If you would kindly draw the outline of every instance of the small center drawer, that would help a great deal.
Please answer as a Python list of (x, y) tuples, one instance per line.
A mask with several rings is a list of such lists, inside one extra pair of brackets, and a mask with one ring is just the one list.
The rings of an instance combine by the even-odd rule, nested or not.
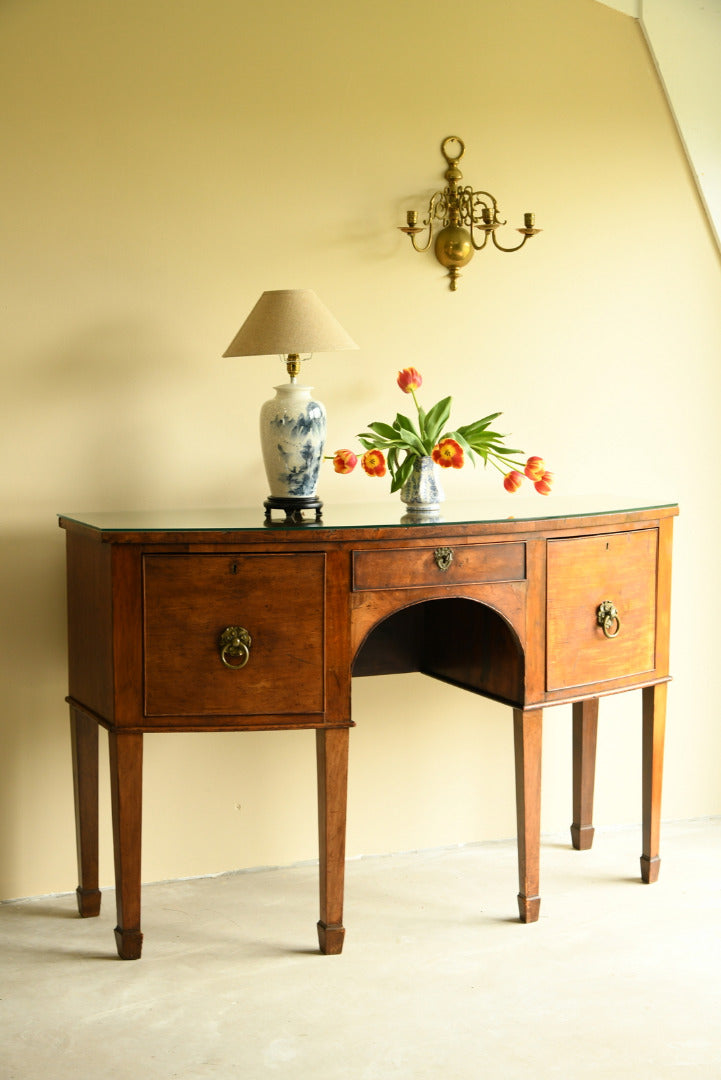
[(354, 591), (399, 589), (524, 580), (526, 575), (526, 549), (524, 542), (463, 545), (441, 545), (435, 547), (353, 551), (353, 587)]
[[(145, 711), (148, 717), (265, 716), (288, 714), (316, 714), (324, 711), (325, 557), (322, 553), (242, 555), (214, 554), (146, 555), (143, 561), (144, 591)], [(229, 626), (246, 630), (250, 647), (223, 653), (222, 634)]]

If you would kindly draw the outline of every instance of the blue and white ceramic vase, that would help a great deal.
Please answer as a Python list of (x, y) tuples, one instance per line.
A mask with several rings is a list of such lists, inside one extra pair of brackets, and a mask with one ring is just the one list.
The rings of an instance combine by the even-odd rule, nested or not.
[(423, 456), (415, 459), (412, 471), (408, 479), (402, 487), (400, 493), (401, 499), (406, 505), (409, 512), (413, 514), (437, 514), (445, 497), (442, 487), (437, 475), (437, 467), (430, 456)]
[(326, 412), (323, 404), (311, 397), (312, 387), (288, 383), (275, 387), (276, 396), (262, 405), (260, 416), (260, 430), (262, 453), (271, 496), (287, 499), (306, 499), (315, 497), (317, 484), (326, 437)]

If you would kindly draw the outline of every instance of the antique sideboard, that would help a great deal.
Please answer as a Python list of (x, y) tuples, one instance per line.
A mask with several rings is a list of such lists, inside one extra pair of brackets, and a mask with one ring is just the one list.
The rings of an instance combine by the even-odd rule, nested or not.
[(642, 880), (655, 882), (659, 869), (659, 831), (669, 640), (672, 534), (676, 505), (630, 505), (619, 499), (504, 498), (443, 507), (442, 521), (403, 521), (401, 505), (330, 507), (321, 521), (264, 520), (262, 510), (62, 514), (67, 546), (69, 689), (79, 871), (78, 905), (81, 916), (98, 915), (100, 904), (98, 865), (98, 724), (108, 729), (116, 886), (118, 955), (127, 960), (141, 957), (141, 843), (143, 734), (148, 732), (313, 730), (316, 738), (320, 869), (319, 947), (327, 954), (342, 950), (347, 775), (352, 677), (417, 671), (507, 704), (513, 709), (520, 919), (530, 923), (538, 919), (542, 713), (548, 705), (573, 702), (573, 846), (591, 847), (598, 697), (635, 688), (642, 688)]

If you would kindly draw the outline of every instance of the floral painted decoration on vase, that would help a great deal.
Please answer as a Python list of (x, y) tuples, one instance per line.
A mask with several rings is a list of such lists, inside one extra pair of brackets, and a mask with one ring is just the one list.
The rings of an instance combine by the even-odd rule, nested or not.
[(312, 397), (312, 387), (289, 383), (275, 387), (276, 396), (263, 404), (261, 411), (261, 446), (272, 497), (304, 498), (313, 497), (323, 456), (323, 450), (326, 434), (326, 414), (324, 406)]
[[(358, 437), (366, 452), (360, 456), (361, 466), (368, 475), (380, 477), (391, 474), (391, 493), (405, 487), (421, 459), (428, 459), (444, 469), (461, 469), (468, 456), (474, 463), (477, 457), (486, 466), (490, 463), (502, 474), (504, 489), (511, 494), (519, 490), (526, 478), (540, 495), (550, 495), (554, 475), (546, 469), (543, 459), (535, 455), (522, 462), (518, 457), (523, 451), (506, 447), (503, 441), (505, 436), (491, 429), (490, 425), (501, 413), (492, 413), (470, 424), (451, 430), (444, 430), (449, 421), (452, 401), (451, 397), (444, 398), (426, 412), (419, 403), (416, 394), (423, 382), (421, 374), (412, 366), (398, 372), (397, 384), (403, 392), (412, 396), (417, 414), (416, 422), (399, 412), (392, 424), (373, 422)], [(351, 450), (341, 448), (331, 457), (336, 473), (350, 473), (360, 459)]]

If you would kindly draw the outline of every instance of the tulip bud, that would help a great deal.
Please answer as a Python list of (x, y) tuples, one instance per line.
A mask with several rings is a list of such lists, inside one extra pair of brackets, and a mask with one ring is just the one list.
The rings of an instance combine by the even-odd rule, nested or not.
[(397, 380), (398, 385), (404, 393), (410, 393), (420, 388), (422, 384), (422, 378), (419, 372), (413, 367), (409, 367), (404, 369), (398, 373)]
[(519, 472), (515, 470), (511, 470), (504, 478), (503, 485), (506, 491), (510, 493), (514, 493), (521, 487), (523, 480), (523, 475)]
[(550, 495), (554, 478), (554, 474), (545, 470), (540, 480), (535, 481), (534, 486), (537, 492), (542, 495)]
[(338, 473), (345, 474), (352, 472), (356, 465), (358, 460), (356, 455), (351, 451), (347, 449), (341, 449), (335, 452), (333, 459), (334, 470)]
[(542, 458), (538, 456), (533, 456), (528, 458), (524, 471), (526, 476), (534, 482), (541, 479), (545, 470), (545, 464)]

